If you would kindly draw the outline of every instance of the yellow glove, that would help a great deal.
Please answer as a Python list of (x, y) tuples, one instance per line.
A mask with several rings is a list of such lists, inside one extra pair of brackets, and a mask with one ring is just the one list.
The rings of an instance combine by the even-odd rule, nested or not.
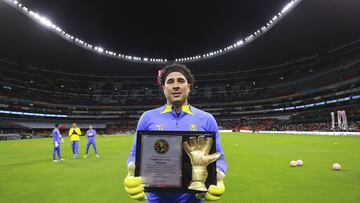
[(219, 152), (209, 155), (210, 150), (213, 142), (212, 138), (209, 137), (205, 139), (205, 136), (198, 136), (198, 138), (190, 137), (189, 140), (183, 143), (183, 148), (190, 158), (192, 166), (192, 180), (190, 185), (188, 188), (192, 190), (202, 191), (206, 192), (207, 190), (206, 185), (205, 187), (205, 182), (208, 176), (207, 165), (217, 160), (221, 156)]
[(143, 189), (141, 177), (134, 177), (135, 165), (135, 163), (134, 162), (130, 162), (128, 165), (128, 173), (124, 181), (125, 191), (128, 193), (129, 197), (135, 200), (146, 200), (146, 196), (144, 192), (144, 187)]
[(214, 201), (219, 200), (221, 196), (225, 191), (225, 187), (223, 179), (225, 178), (225, 174), (219, 170), (217, 170), (217, 185), (210, 185), (207, 192), (205, 193), (201, 193), (196, 195), (197, 198), (207, 201)]

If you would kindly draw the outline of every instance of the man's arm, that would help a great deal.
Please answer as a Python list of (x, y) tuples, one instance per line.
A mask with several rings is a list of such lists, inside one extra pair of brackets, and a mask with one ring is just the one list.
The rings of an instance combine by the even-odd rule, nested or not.
[(76, 130), (75, 130), (77, 135), (81, 136), (79, 135), (81, 135), (81, 131), (80, 128), (76, 128)]
[(225, 174), (227, 169), (227, 165), (225, 159), (224, 160), (224, 155), (220, 141), (219, 134), (218, 126), (214, 117), (210, 114), (210, 117), (208, 121), (208, 127), (209, 131), (215, 132), (216, 134), (216, 151), (220, 153), (221, 155), (219, 159), (218, 159), (216, 163), (217, 169), (224, 173)]
[(60, 135), (60, 130), (57, 129), (57, 132), (56, 132), (58, 136), (58, 138), (62, 141), (60, 142), (64, 143), (64, 140), (61, 134)]
[[(132, 149), (131, 147), (130, 153), (127, 160), (127, 165), (131, 162), (135, 162), (136, 151), (137, 133), (135, 133), (132, 144)], [(136, 132), (139, 130), (147, 130), (147, 121), (148, 123), (147, 117), (145, 113), (143, 113), (138, 122)]]
[(58, 137), (61, 139), (62, 137), (61, 133), (60, 135), (60, 130), (57, 130), (56, 132)]
[(53, 143), (57, 142), (56, 141), (56, 136), (59, 136), (55, 133), (53, 132), (55, 131), (52, 131), (52, 135), (51, 133), (53, 139)]
[(214, 117), (210, 114), (209, 115), (207, 131), (211, 131), (216, 133), (216, 151), (220, 153), (220, 156), (216, 163), (217, 171), (217, 181), (216, 185), (210, 185), (207, 192), (205, 193), (200, 193), (196, 195), (198, 198), (207, 201), (214, 201), (219, 200), (225, 191), (225, 187), (224, 182), (225, 174), (227, 169), (227, 165), (224, 156), (220, 142), (218, 128), (218, 126)]
[(68, 136), (72, 136), (73, 130), (73, 128), (70, 128), (69, 131)]
[[(146, 196), (144, 191), (144, 187), (142, 186), (142, 182), (141, 177), (135, 177), (134, 174), (135, 168), (136, 142), (137, 134), (135, 133), (131, 150), (129, 156), (127, 160), (127, 169), (128, 173), (125, 179), (124, 180), (124, 184), (125, 190), (131, 199), (140, 200), (146, 200)], [(144, 113), (140, 118), (137, 127), (137, 131), (140, 130), (146, 130), (147, 128), (147, 123), (146, 114)]]

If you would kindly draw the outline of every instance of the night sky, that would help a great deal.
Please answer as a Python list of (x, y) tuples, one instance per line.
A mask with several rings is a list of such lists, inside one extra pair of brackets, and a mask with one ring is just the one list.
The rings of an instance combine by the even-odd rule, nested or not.
[[(155, 57), (173, 59), (180, 57), (196, 55), (228, 46), (254, 32), (287, 4), (288, 0), (217, 1), (115, 1), (111, 2), (97, 1), (72, 1), (32, 0), (30, 1), (19, 1), (32, 10), (47, 17), (53, 22), (67, 32), (94, 45), (99, 45), (110, 50), (143, 57)], [(356, 0), (303, 0), (300, 4), (269, 31), (248, 45), (228, 54), (204, 61), (188, 64), (198, 69), (204, 69), (217, 67), (221, 69), (235, 69), (273, 65), (297, 58), (313, 55), (360, 38), (360, 1)], [(45, 67), (51, 69), (79, 72), (87, 71), (94, 73), (137, 73), (141, 70), (148, 70), (152, 71), (160, 67), (155, 64), (143, 64), (120, 61), (90, 52), (76, 46), (64, 40), (3, 2), (0, 2), (0, 57), (24, 64)]]

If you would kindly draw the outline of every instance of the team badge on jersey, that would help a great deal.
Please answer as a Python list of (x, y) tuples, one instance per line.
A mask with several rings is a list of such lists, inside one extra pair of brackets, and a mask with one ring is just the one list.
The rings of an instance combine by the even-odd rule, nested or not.
[(189, 130), (192, 131), (197, 131), (198, 130), (198, 126), (195, 124), (190, 124), (189, 126)]
[(169, 149), (169, 145), (167, 141), (162, 139), (158, 140), (157, 140), (154, 145), (154, 150), (159, 154), (163, 154), (167, 153)]

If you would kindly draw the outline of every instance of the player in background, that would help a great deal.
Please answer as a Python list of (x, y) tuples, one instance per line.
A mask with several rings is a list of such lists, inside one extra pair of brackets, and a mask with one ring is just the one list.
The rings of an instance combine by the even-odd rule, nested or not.
[[(62, 161), (66, 160), (62, 158), (61, 159), (60, 150), (60, 140), (63, 144), (64, 142), (64, 140), (61, 135), (59, 129), (59, 124), (55, 124), (55, 127), (52, 132), (53, 141), (54, 147), (52, 155), (53, 157), (53, 162), (58, 162), (60, 160)], [(59, 160), (58, 160), (56, 160), (56, 153), (58, 156)]]
[(101, 158), (100, 157), (97, 152), (95, 137), (96, 135), (96, 131), (97, 130), (93, 129), (92, 125), (89, 125), (89, 129), (86, 133), (86, 136), (88, 139), (86, 147), (86, 153), (83, 158), (87, 158), (88, 157), (88, 153), (90, 146), (91, 145), (92, 145), (95, 153), (95, 155), (97, 158)]
[(70, 138), (72, 147), (73, 157), (74, 159), (78, 158), (78, 149), (79, 143), (81, 132), (80, 128), (76, 126), (78, 125), (74, 122), (72, 125), (72, 128), (70, 128), (69, 133)]

